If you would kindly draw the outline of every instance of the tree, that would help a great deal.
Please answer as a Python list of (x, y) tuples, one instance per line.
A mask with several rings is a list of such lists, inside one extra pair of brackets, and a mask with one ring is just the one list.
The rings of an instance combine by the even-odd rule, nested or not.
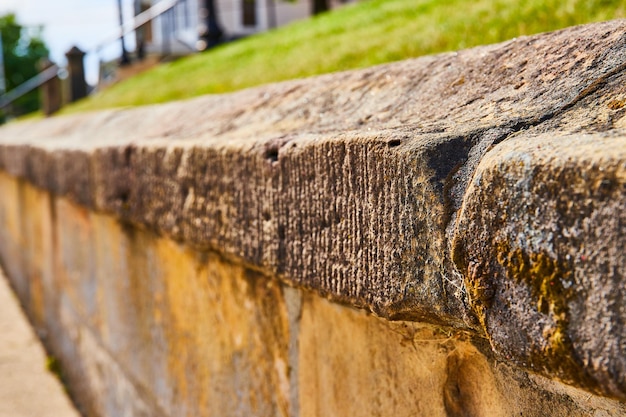
[[(4, 65), (5, 85), (6, 91), (9, 91), (38, 74), (38, 63), (41, 59), (49, 56), (49, 50), (41, 38), (41, 28), (27, 29), (18, 23), (14, 14), (8, 14), (0, 17), (0, 32)], [(25, 114), (39, 109), (40, 104), (38, 91), (34, 90), (15, 100), (11, 105), (11, 113), (15, 115)], [(0, 109), (0, 122), (4, 119), (4, 112)]]

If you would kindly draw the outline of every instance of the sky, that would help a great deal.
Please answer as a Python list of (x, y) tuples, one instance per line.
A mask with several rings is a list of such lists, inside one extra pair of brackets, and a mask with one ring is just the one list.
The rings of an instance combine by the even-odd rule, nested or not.
[[(120, 41), (114, 42), (97, 52), (93, 50), (104, 41), (114, 36), (119, 30), (119, 21), (117, 5), (117, 0), (0, 0), (0, 16), (13, 11), (17, 16), (17, 22), (25, 26), (43, 26), (42, 36), (51, 53), (51, 60), (60, 65), (64, 66), (66, 62), (65, 54), (72, 46), (76, 46), (89, 54), (85, 57), (87, 80), (90, 84), (96, 84), (98, 77), (98, 60), (111, 60), (119, 57), (121, 53)], [(130, 18), (132, 14), (132, 0), (122, 0), (125, 18)], [(128, 35), (126, 43), (129, 50), (133, 48), (132, 37)]]

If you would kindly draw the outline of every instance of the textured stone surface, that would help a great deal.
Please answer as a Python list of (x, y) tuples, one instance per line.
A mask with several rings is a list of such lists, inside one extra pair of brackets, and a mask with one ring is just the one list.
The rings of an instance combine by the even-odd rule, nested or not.
[(544, 134), (522, 141), (507, 141), (489, 153), (480, 164), (468, 190), (459, 218), (456, 246), (459, 263), (462, 267), (472, 302), (496, 351), (530, 368), (551, 373), (566, 381), (576, 381), (591, 390), (603, 390), (619, 397), (626, 391), (626, 316), (624, 279), (626, 268), (626, 135), (599, 134), (556, 137)]
[[(261, 87), (225, 96), (206, 97), (185, 102), (12, 124), (0, 129), (0, 169), (85, 207), (86, 218), (92, 211), (108, 213), (133, 227), (146, 228), (200, 250), (211, 250), (236, 263), (390, 319), (420, 320), (486, 335), (498, 357), (604, 395), (626, 399), (624, 354), (625, 314), (622, 298), (624, 275), (624, 177), (626, 21), (615, 21), (514, 40), (500, 44), (361, 70)], [(93, 297), (97, 274), (88, 241), (75, 252), (62, 251), (64, 263), (86, 266), (62, 279), (76, 283), (66, 296), (78, 304)], [(10, 276), (22, 277), (34, 266), (27, 264), (7, 265)], [(20, 214), (8, 203), (4, 216), (9, 219)], [(19, 251), (19, 244), (8, 242), (7, 253)], [(28, 283), (20, 283), (17, 291), (29, 294)], [(79, 315), (88, 319), (92, 313), (87, 306)], [(574, 262), (581, 253), (590, 263)], [(55, 242), (64, 247), (64, 236), (57, 235)], [(559, 275), (559, 285), (548, 278)]]
[(269, 86), (221, 97), (211, 97), (154, 107), (89, 114), (7, 126), (1, 130), (0, 166), (10, 173), (28, 178), (33, 183), (96, 209), (112, 212), (124, 219), (150, 227), (187, 242), (238, 257), (290, 281), (354, 305), (369, 307), (382, 316), (423, 318), (466, 326), (476, 325), (467, 309), (462, 281), (449, 262), (445, 232), (460, 203), (466, 181), (480, 156), (492, 145), (508, 135), (559, 114), (599, 87), (597, 81), (622, 70), (625, 41), (622, 20), (507, 42), (503, 44), (351, 72)]
[[(14, 228), (23, 232), (42, 220), (51, 226), (33, 234), (30, 240), (41, 242), (43, 251), (33, 256), (26, 250), (16, 252), (25, 265), (41, 265), (51, 258), (55, 266), (52, 291), (41, 293), (31, 289), (22, 296), (32, 317), (46, 309), (40, 330), (48, 330), (45, 341), (63, 363), (65, 376), (84, 416), (280, 416), (375, 415), (452, 417), (471, 416), (545, 416), (548, 408), (551, 416), (618, 416), (626, 414), (626, 405), (557, 383), (494, 360), (486, 340), (468, 331), (408, 321), (391, 322), (366, 312), (330, 302), (312, 292), (290, 288), (273, 279), (224, 259), (213, 251), (197, 250), (95, 212), (0, 174), (0, 193), (13, 189), (29, 199), (17, 199), (17, 217), (0, 216), (0, 228)], [(38, 282), (36, 266), (24, 271), (26, 282)], [(7, 241), (0, 241), (0, 260), (7, 262)], [(3, 198), (0, 208), (12, 204)], [(25, 239), (16, 245), (29, 247)]]
[(602, 77), (575, 103), (559, 114), (499, 144), (482, 159), (466, 192), (456, 228), (454, 245), (457, 266), (464, 276), (471, 301), (495, 350), (504, 358), (511, 358), (528, 368), (553, 375), (591, 390), (624, 398), (626, 389), (626, 312), (624, 283), (626, 271), (626, 71), (621, 70)]
[[(251, 416), (288, 416), (290, 407), (289, 322), (280, 284), (253, 271), (225, 261), (216, 253), (194, 251), (172, 241), (118, 222), (115, 218), (95, 213), (64, 199), (56, 198), (23, 182), (19, 184), (2, 173), (0, 177), (0, 192), (18, 190), (16, 199), (2, 199), (0, 212), (1, 228), (17, 230), (25, 239), (0, 241), (0, 258), (3, 264), (17, 263), (26, 267), (14, 281), (30, 284), (19, 294), (31, 318), (49, 347), (62, 362), (67, 379), (81, 411), (90, 416)], [(55, 276), (49, 290), (44, 290), (40, 272), (43, 266)], [(33, 232), (33, 226), (43, 222), (48, 224), (49, 233)], [(3, 215), (12, 204), (18, 205), (14, 217)], [(44, 249), (37, 253), (30, 252), (31, 242), (36, 242)]]

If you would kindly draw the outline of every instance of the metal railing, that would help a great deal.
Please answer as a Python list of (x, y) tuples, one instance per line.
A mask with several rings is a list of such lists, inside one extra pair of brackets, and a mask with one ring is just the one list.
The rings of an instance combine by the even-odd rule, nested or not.
[[(110, 44), (133, 32), (143, 25), (149, 22), (170, 10), (178, 4), (180, 0), (163, 0), (143, 12), (139, 13), (130, 21), (121, 26), (120, 29), (113, 34), (109, 35), (94, 47), (90, 48), (86, 53), (97, 53)], [(42, 85), (46, 82), (55, 77), (63, 74), (66, 70), (55, 65), (53, 65), (6, 93), (0, 96), (0, 109), (5, 108), (19, 98)]]
[(162, 0), (153, 6), (137, 15), (130, 21), (121, 26), (120, 30), (104, 38), (102, 42), (101, 42), (87, 52), (97, 52), (110, 44), (119, 40), (123, 36), (130, 34), (140, 27), (173, 8), (181, 1), (179, 0)]
[(57, 65), (54, 65), (36, 75), (0, 97), (0, 110), (11, 104), (12, 102), (45, 83), (46, 82), (55, 77), (64, 70), (59, 68)]

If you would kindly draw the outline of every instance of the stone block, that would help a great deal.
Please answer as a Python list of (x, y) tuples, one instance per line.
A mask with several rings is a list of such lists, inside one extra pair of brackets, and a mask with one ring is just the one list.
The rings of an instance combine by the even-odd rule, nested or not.
[(622, 397), (626, 390), (626, 329), (622, 323), (626, 322), (624, 278), (626, 274), (626, 256), (624, 250), (626, 237), (626, 135), (598, 133), (585, 135), (564, 136), (543, 134), (520, 141), (507, 141), (494, 148), (481, 162), (468, 188), (457, 226), (456, 252), (458, 264), (463, 273), (472, 304), (477, 312), (495, 351), (530, 369), (549, 374), (596, 392), (603, 392)]
[[(26, 305), (35, 310), (53, 287), (58, 294), (58, 310), (70, 314), (118, 365), (145, 403), (174, 416), (214, 407), (217, 414), (234, 402), (242, 407), (237, 413), (305, 413), (335, 404), (357, 414), (354, 392), (373, 392), (394, 378), (373, 372), (373, 379), (347, 388), (340, 399), (322, 383), (304, 386), (303, 381), (331, 378), (326, 359), (352, 379), (365, 378), (366, 364), (350, 368), (341, 352), (325, 346), (308, 330), (332, 320), (355, 335), (354, 356), (370, 358), (391, 371), (425, 389), (421, 362), (433, 361), (433, 385), (448, 393), (424, 407), (434, 414), (469, 409), (510, 416), (516, 408), (505, 398), (516, 380), (530, 381), (519, 397), (539, 408), (535, 394), (549, 389), (532, 372), (620, 401), (626, 400), (626, 317), (623, 303), (626, 105), (626, 20), (616, 20), (430, 57), (162, 105), (15, 123), (0, 128), (0, 186), (11, 198), (1, 202), (2, 261)], [(333, 301), (369, 311), (385, 319), (439, 326), (448, 335), (468, 335), (443, 355), (409, 359), (390, 333), (347, 313), (318, 323), (309, 310), (333, 315), (297, 291), (310, 291)], [(583, 401), (575, 389), (558, 387), (564, 394), (561, 415), (585, 414)], [(488, 401), (472, 388), (475, 381), (496, 391), (505, 396), (502, 403)], [(467, 376), (470, 395), (453, 391), (453, 381)], [(403, 367), (399, 370), (382, 351), (397, 351)], [(390, 394), (371, 407), (393, 407), (394, 395)], [(610, 412), (623, 413), (622, 404), (608, 401)], [(319, 362), (316, 369), (303, 368), (303, 359)], [(402, 394), (412, 385), (389, 385)], [(207, 351), (216, 362), (197, 361)], [(41, 275), (49, 266), (54, 259), (54, 275)], [(346, 343), (328, 329), (332, 343)], [(605, 405), (592, 397), (594, 413)], [(72, 337), (62, 346), (71, 353)], [(302, 322), (293, 316), (302, 307)]]

